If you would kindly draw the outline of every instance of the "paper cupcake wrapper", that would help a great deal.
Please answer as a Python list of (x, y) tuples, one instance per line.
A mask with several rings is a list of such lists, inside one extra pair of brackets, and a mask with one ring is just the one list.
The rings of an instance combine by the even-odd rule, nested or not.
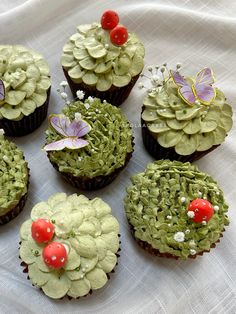
[[(77, 300), (81, 298), (87, 297), (87, 296), (92, 294), (93, 292), (92, 288), (87, 294), (82, 297), (74, 298), (70, 296), (66, 295), (59, 300), (61, 300), (67, 298), (70, 300), (75, 299)], [(28, 264), (22, 261), (20, 265), (24, 268), (23, 271), (23, 273), (27, 273), (28, 275)], [(113, 273), (115, 273), (115, 268), (116, 268), (118, 264), (118, 259), (117, 262), (115, 266), (111, 272), (110, 273), (106, 273), (108, 280), (110, 280), (110, 275)], [(119, 248), (116, 254), (117, 258), (121, 257), (120, 256), (119, 251), (120, 253), (121, 249), (119, 246)], [(29, 276), (27, 276), (27, 280), (30, 280)], [(39, 287), (38, 287), (40, 291), (42, 291), (43, 292), (41, 288)], [(121, 244), (121, 241), (119, 241), (120, 246)], [(32, 286), (35, 286), (33, 283)], [(120, 233), (118, 236), (120, 237)], [(21, 244), (21, 243), (22, 242), (18, 243)], [(20, 256), (19, 257), (21, 260)]]
[(113, 85), (112, 85), (110, 89), (106, 91), (98, 91), (95, 86), (90, 86), (83, 83), (77, 83), (73, 82), (68, 74), (68, 73), (63, 67), (63, 71), (65, 76), (67, 80), (73, 95), (76, 99), (76, 92), (79, 90), (83, 90), (85, 94), (85, 98), (88, 98), (89, 96), (96, 97), (102, 100), (106, 100), (109, 103), (115, 106), (119, 106), (126, 100), (130, 93), (133, 87), (138, 79), (140, 74), (139, 74), (132, 78), (129, 84), (123, 87), (117, 87)]
[(53, 166), (62, 176), (68, 183), (75, 187), (79, 189), (86, 190), (95, 190), (100, 189), (106, 186), (111, 183), (126, 166), (132, 156), (132, 152), (128, 153), (126, 157), (125, 164), (121, 167), (117, 169), (115, 169), (115, 171), (109, 175), (102, 176), (102, 175), (91, 178), (82, 176), (78, 177), (75, 176), (70, 173), (63, 172), (59, 171), (59, 169), (58, 165), (54, 162), (50, 160), (50, 154), (49, 152), (48, 157), (50, 161)]
[[(134, 227), (129, 223), (131, 232), (133, 237), (140, 247), (142, 248), (150, 254), (153, 255), (160, 257), (171, 258), (171, 259), (180, 260), (181, 258), (177, 256), (173, 255), (169, 253), (162, 253), (157, 249), (152, 247), (150, 244), (135, 237)], [(204, 253), (208, 253), (211, 251), (209, 250), (204, 250), (194, 255), (189, 255), (188, 258), (194, 259), (198, 256), (202, 256)], [(225, 230), (224, 228), (222, 232), (220, 235), (218, 240), (214, 243), (212, 243), (211, 248), (211, 249), (216, 247), (216, 244), (220, 242), (220, 238), (223, 237), (223, 233)]]
[(176, 153), (174, 148), (165, 148), (161, 146), (148, 129), (147, 125), (146, 124), (143, 119), (141, 119), (142, 131), (142, 135), (143, 143), (147, 151), (157, 160), (163, 159), (176, 160), (183, 162), (192, 162), (197, 160), (203, 157), (207, 154), (215, 149), (221, 145), (215, 145), (213, 146), (209, 149), (205, 151), (196, 151), (190, 155), (184, 156)]
[(45, 103), (41, 106), (37, 108), (36, 109), (35, 111), (28, 116), (24, 116), (21, 120), (17, 121), (9, 120), (5, 118), (1, 119), (0, 120), (0, 128), (4, 129), (5, 133), (5, 135), (10, 136), (18, 137), (26, 135), (31, 133), (39, 127), (45, 119), (47, 115), (48, 107), (50, 96), (50, 88), (47, 93), (47, 99)]
[[(25, 205), (27, 199), (28, 193), (29, 182), (29, 178), (28, 176), (27, 190), (26, 194), (23, 195), (19, 201), (17, 205), (8, 212), (0, 217), (0, 225), (2, 225), (6, 224), (12, 220), (17, 216), (18, 216), (23, 209)], [(28, 170), (28, 174), (30, 177), (29, 172), (29, 167)]]

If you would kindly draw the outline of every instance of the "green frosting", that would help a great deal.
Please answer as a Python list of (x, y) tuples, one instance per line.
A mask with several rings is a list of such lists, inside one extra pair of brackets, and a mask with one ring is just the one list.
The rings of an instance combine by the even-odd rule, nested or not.
[(63, 67), (68, 73), (71, 79), (76, 83), (83, 83), (87, 85), (96, 86), (97, 91), (106, 91), (111, 88), (112, 85), (118, 87), (126, 86), (134, 76), (138, 75), (142, 71), (144, 64), (144, 58), (145, 50), (143, 45), (135, 34), (129, 33), (128, 41), (123, 45), (119, 47), (114, 45), (110, 42), (109, 31), (103, 30), (100, 24), (95, 23), (90, 25), (82, 25), (77, 28), (77, 33), (71, 36), (69, 42), (64, 46), (61, 61)]
[[(117, 258), (116, 254), (119, 248), (119, 224), (115, 217), (111, 216), (111, 208), (99, 198), (91, 200), (84, 196), (75, 194), (68, 196), (64, 193), (57, 193), (49, 198), (47, 202), (41, 202), (34, 206), (31, 213), (31, 218), (23, 223), (20, 230), (21, 241), (20, 250), (20, 256), (23, 261), (28, 264), (29, 276), (33, 283), (42, 289), (46, 295), (54, 299), (59, 299), (66, 295), (76, 298), (88, 294), (91, 289), (98, 289), (104, 286), (108, 280), (107, 273), (111, 272), (117, 263)], [(52, 241), (59, 242), (65, 245), (67, 249), (67, 261), (64, 267), (58, 270), (48, 268), (42, 258), (42, 251), (46, 244), (41, 245), (35, 242), (31, 235), (31, 223), (39, 218), (47, 218), (54, 224), (55, 232)]]
[(34, 112), (36, 108), (42, 106), (45, 102), (47, 98), (47, 92), (51, 85), (49, 74), (49, 68), (47, 62), (44, 60), (42, 55), (35, 51), (19, 45), (12, 46), (8, 45), (0, 45), (0, 79), (3, 80), (6, 92), (5, 100), (0, 103), (0, 119), (4, 118), (16, 121), (20, 120), (25, 116), (27, 116)]
[(20, 200), (27, 192), (27, 187), (29, 176), (28, 172), (27, 163), (24, 159), (23, 153), (14, 143), (10, 142), (0, 135), (0, 216), (4, 215), (11, 210), (18, 204)]
[(205, 151), (211, 148), (212, 146), (221, 144), (225, 139), (227, 132), (232, 128), (232, 108), (227, 104), (223, 92), (216, 88), (216, 97), (209, 106), (201, 104), (191, 106), (184, 102), (178, 94), (178, 88), (171, 79), (165, 83), (163, 87), (159, 87), (149, 92), (144, 101), (144, 105), (143, 109), (142, 118), (146, 123), (149, 130), (161, 146), (166, 148), (173, 147), (178, 155), (189, 155), (197, 151)]
[[(224, 199), (222, 190), (218, 187), (217, 182), (212, 179), (209, 175), (199, 171), (197, 167), (188, 163), (183, 163), (175, 161), (161, 160), (149, 164), (144, 172), (138, 174), (132, 177), (132, 184), (127, 190), (127, 195), (125, 199), (125, 207), (126, 213), (129, 223), (133, 226), (136, 238), (149, 243), (153, 248), (157, 249), (162, 253), (168, 253), (186, 260), (190, 255), (194, 255), (206, 250), (210, 250), (212, 244), (216, 242), (224, 230), (224, 226), (229, 224), (226, 214), (228, 207)], [(197, 198), (207, 199), (214, 206), (214, 214), (207, 224), (195, 223), (187, 214), (187, 209), (190, 202)], [(184, 242), (179, 242), (175, 240), (177, 232), (181, 234), (184, 238)]]
[[(87, 99), (84, 103), (81, 101), (77, 101), (67, 106), (63, 109), (63, 113), (72, 120), (75, 118), (75, 113), (79, 112), (84, 120), (89, 123), (91, 127), (91, 131), (82, 138), (90, 144), (82, 148), (73, 150), (67, 148), (60, 151), (54, 151), (48, 152), (49, 159), (58, 165), (59, 171), (73, 174), (75, 176), (84, 176), (92, 178), (101, 175), (108, 175), (124, 165), (126, 160), (127, 154), (133, 152), (132, 141), (133, 137), (131, 128), (129, 122), (122, 113), (120, 109), (107, 103), (102, 103), (99, 99), (95, 98), (91, 100)], [(50, 126), (46, 132), (46, 142), (49, 143), (62, 139), (64, 137), (58, 133)]]

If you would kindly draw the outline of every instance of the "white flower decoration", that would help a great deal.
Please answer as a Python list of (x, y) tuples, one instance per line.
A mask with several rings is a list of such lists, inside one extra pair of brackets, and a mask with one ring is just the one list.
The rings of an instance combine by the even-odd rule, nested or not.
[(185, 238), (185, 236), (184, 232), (178, 232), (174, 234), (174, 240), (178, 242), (184, 242)]
[(94, 97), (90, 96), (86, 99), (90, 102), (93, 102), (94, 101)]
[(84, 102), (84, 106), (86, 109), (87, 111), (90, 107), (90, 105), (87, 101), (85, 104)]
[(189, 218), (194, 218), (195, 214), (194, 211), (189, 211), (188, 210), (187, 215)]
[(61, 94), (62, 99), (66, 100), (68, 96), (67, 93), (63, 92)]
[(82, 119), (81, 113), (76, 112), (75, 115), (75, 120), (79, 121), (80, 120)]
[(68, 86), (68, 85), (67, 81), (62, 81), (60, 84), (60, 86), (64, 87)]
[(81, 100), (84, 99), (85, 94), (82, 90), (78, 90), (76, 93), (76, 96), (79, 97), (77, 98)]

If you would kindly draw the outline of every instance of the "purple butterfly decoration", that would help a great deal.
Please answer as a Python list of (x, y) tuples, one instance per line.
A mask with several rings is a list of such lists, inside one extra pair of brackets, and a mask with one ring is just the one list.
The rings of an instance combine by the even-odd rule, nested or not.
[(44, 147), (44, 150), (49, 151), (55, 151), (62, 150), (65, 148), (74, 149), (78, 149), (88, 145), (90, 143), (80, 138), (90, 132), (91, 128), (88, 123), (83, 120), (79, 118), (75, 118), (72, 122), (65, 115), (61, 114), (59, 115), (50, 115), (49, 119), (51, 126), (60, 134), (64, 136), (64, 138), (55, 142), (48, 144)]
[(194, 84), (190, 85), (188, 81), (184, 77), (180, 75), (178, 71), (169, 71), (176, 85), (179, 87), (178, 92), (180, 96), (184, 101), (190, 105), (194, 105), (196, 103), (202, 103), (208, 106), (212, 102), (216, 95), (215, 89), (211, 86), (215, 82), (212, 70), (209, 68), (205, 68), (197, 73), (196, 78)]
[(5, 89), (3, 81), (0, 79), (0, 101), (3, 101), (5, 98)]

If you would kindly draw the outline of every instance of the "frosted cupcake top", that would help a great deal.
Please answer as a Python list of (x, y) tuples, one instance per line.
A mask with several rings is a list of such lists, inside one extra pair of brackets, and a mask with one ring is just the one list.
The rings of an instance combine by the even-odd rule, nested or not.
[(11, 120), (21, 120), (24, 116), (28, 116), (36, 110), (36, 108), (42, 106), (45, 102), (47, 98), (47, 93), (51, 85), (49, 74), (49, 68), (47, 62), (44, 60), (42, 55), (31, 49), (18, 45), (13, 46), (7, 45), (0, 45), (0, 80), (4, 83), (5, 95), (4, 99), (0, 100), (0, 119), (5, 118)]
[[(153, 75), (152, 81), (154, 86), (148, 93), (144, 100), (142, 118), (145, 122), (149, 130), (154, 136), (159, 144), (163, 147), (168, 148), (174, 148), (179, 155), (189, 155), (197, 151), (205, 151), (211, 148), (212, 146), (221, 144), (224, 140), (232, 126), (232, 107), (227, 103), (223, 92), (217, 88), (213, 88), (214, 79), (211, 71), (208, 67), (199, 72), (196, 78), (185, 78), (180, 75), (178, 71), (172, 71), (162, 82), (157, 75)], [(162, 67), (163, 73), (167, 70)], [(197, 96), (197, 91), (202, 99)]]
[[(101, 175), (108, 175), (126, 164), (127, 155), (133, 152), (133, 139), (132, 130), (128, 121), (120, 109), (105, 102), (102, 103), (98, 98), (90, 97), (84, 101), (78, 100), (66, 105), (62, 111), (63, 115), (50, 116), (50, 125), (46, 132), (46, 144), (45, 148), (48, 152), (50, 160), (58, 165), (59, 171), (73, 174), (75, 176), (83, 176), (91, 178)], [(64, 126), (68, 134), (78, 135), (75, 142), (75, 136), (71, 137), (67, 135), (55, 126), (53, 128), (53, 119), (60, 119), (59, 125)], [(78, 126), (77, 130), (70, 130), (69, 127)], [(62, 141), (65, 146), (59, 146)], [(72, 139), (72, 143), (67, 141)], [(83, 131), (80, 133), (80, 128)]]
[[(111, 42), (111, 34), (114, 33), (114, 28), (109, 34), (108, 30), (104, 29), (102, 25), (98, 23), (94, 23), (92, 24), (82, 25), (77, 27), (77, 33), (71, 36), (69, 41), (63, 48), (63, 54), (61, 60), (62, 65), (74, 83), (84, 83), (87, 85), (96, 86), (97, 91), (106, 91), (112, 86), (121, 87), (127, 85), (133, 77), (139, 74), (142, 70), (145, 62), (143, 61), (145, 52), (143, 45), (135, 34), (131, 33), (127, 33), (127, 41), (121, 45), (117, 45)], [(118, 35), (114, 34), (114, 38), (118, 38)]]
[(199, 171), (197, 167), (188, 163), (183, 163), (175, 161), (162, 160), (148, 164), (144, 172), (135, 175), (131, 178), (132, 184), (127, 190), (127, 195), (125, 199), (125, 207), (127, 218), (133, 229), (135, 237), (140, 240), (149, 243), (151, 247), (160, 251), (160, 253), (168, 253), (176, 257), (184, 259), (210, 249), (219, 239), (223, 231), (225, 226), (229, 224), (227, 213), (228, 207), (224, 199), (223, 193), (215, 181), (207, 174)]
[(29, 177), (27, 163), (24, 159), (23, 152), (13, 143), (4, 138), (3, 134), (3, 130), (0, 130), (0, 192), (0, 216), (4, 215), (18, 204), (20, 200), (27, 192), (27, 185)]
[(108, 279), (107, 273), (111, 273), (117, 262), (117, 258), (116, 254), (119, 248), (119, 224), (115, 217), (112, 216), (110, 206), (98, 198), (91, 200), (84, 196), (75, 194), (68, 196), (64, 193), (57, 193), (49, 198), (47, 202), (41, 202), (34, 206), (31, 212), (31, 218), (22, 225), (20, 231), (21, 242), (20, 249), (20, 257), (28, 266), (28, 274), (34, 285), (40, 287), (46, 295), (54, 299), (58, 299), (67, 295), (71, 297), (76, 298), (86, 295), (92, 290), (102, 288), (106, 283)]

